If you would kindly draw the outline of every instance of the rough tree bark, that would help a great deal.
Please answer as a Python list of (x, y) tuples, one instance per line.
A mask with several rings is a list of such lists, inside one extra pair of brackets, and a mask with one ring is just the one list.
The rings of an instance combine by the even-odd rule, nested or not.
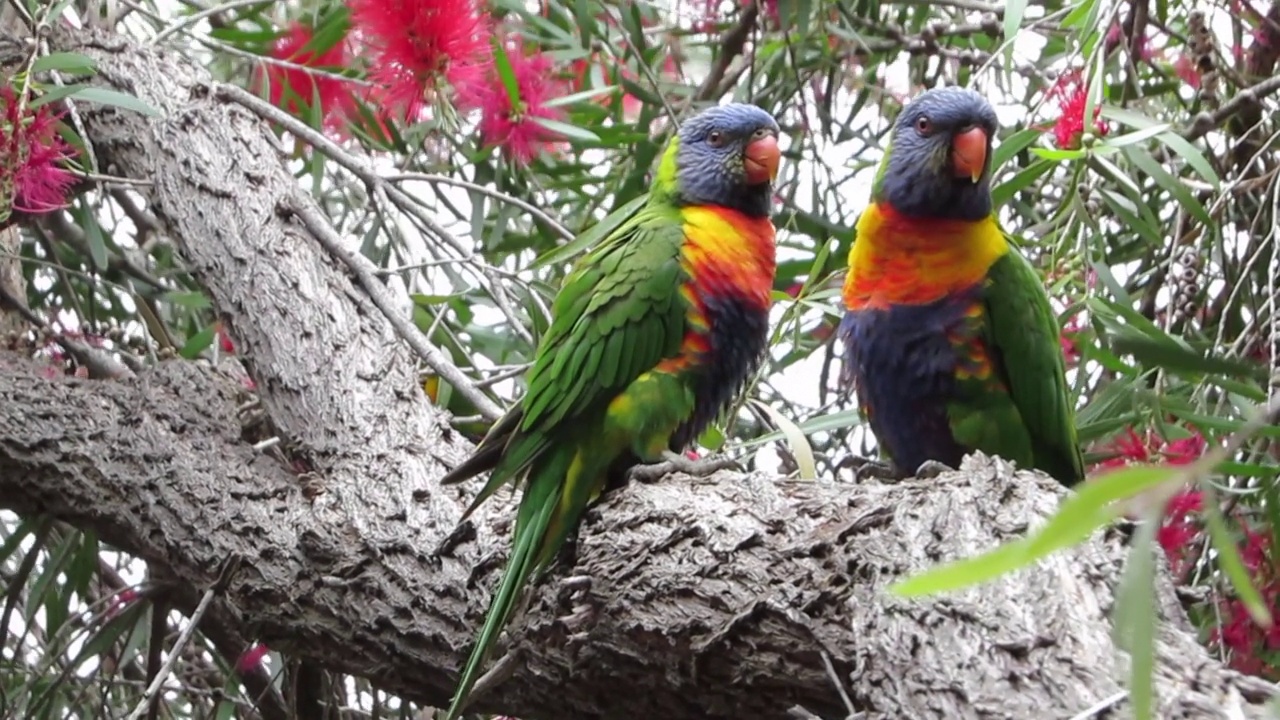
[[(126, 380), (46, 379), (28, 360), (0, 353), (0, 505), (23, 512), (45, 512), (84, 527), (190, 583), (209, 585), (229, 557), (242, 561), (224, 596), (248, 629), (272, 645), (437, 706), (448, 698), (505, 553), (512, 506), (495, 501), (456, 531), (463, 501), (477, 488), (443, 489), (435, 479), (467, 449), (417, 389), (414, 359), (336, 261), (281, 211), (291, 202), (311, 202), (285, 169), (266, 128), (242, 107), (220, 101), (207, 75), (185, 59), (110, 35), (63, 33), (54, 45), (93, 56), (100, 67), (93, 81), (131, 92), (162, 112), (160, 119), (93, 105), (79, 108), (103, 171), (151, 182), (140, 192), (230, 325), (270, 420), (298, 467), (253, 450), (236, 415), (243, 391), (234, 377), (204, 364), (173, 361)], [(587, 515), (573, 568), (559, 567), (508, 633), (509, 678), (478, 699), (476, 709), (557, 718), (778, 718), (796, 705), (825, 718), (848, 714), (841, 692), (868, 718), (982, 718), (1069, 717), (1119, 692), (1126, 660), (1111, 642), (1108, 616), (1124, 551), (1122, 532), (1099, 533), (1084, 546), (981, 589), (916, 603), (893, 599), (882, 591), (893, 580), (940, 560), (972, 554), (1019, 533), (1054, 510), (1063, 492), (1052, 480), (975, 457), (957, 473), (894, 485), (797, 482), (726, 472), (704, 481), (675, 476), (615, 492)], [(1164, 601), (1159, 641), (1158, 682), (1162, 717), (1259, 717), (1273, 686), (1226, 670), (1199, 646), (1175, 601)]]

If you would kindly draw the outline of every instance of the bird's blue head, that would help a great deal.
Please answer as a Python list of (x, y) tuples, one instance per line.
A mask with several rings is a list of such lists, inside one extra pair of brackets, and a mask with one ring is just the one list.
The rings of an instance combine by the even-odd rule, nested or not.
[(778, 145), (779, 125), (769, 113), (757, 106), (745, 104), (729, 104), (708, 109), (683, 122), (676, 137), (672, 139), (662, 159), (655, 183), (655, 190), (666, 191), (679, 205), (716, 205), (733, 209), (754, 217), (768, 217), (772, 202), (772, 183), (776, 178), (781, 157)]
[(903, 215), (922, 218), (975, 221), (991, 215), (990, 168), (992, 141), (999, 125), (995, 111), (983, 96), (972, 90), (953, 86), (928, 90), (917, 97), (902, 110), (894, 125), (888, 154), (882, 163), (873, 192), (875, 202), (886, 202)]

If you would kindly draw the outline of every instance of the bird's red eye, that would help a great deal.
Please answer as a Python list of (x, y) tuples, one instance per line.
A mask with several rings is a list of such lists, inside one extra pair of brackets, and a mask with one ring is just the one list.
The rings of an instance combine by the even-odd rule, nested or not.
[(719, 147), (723, 145), (724, 141), (722, 133), (718, 131), (713, 131), (707, 135), (707, 143), (713, 147)]
[(918, 132), (923, 135), (927, 135), (931, 133), (933, 128), (931, 121), (927, 117), (921, 116), (916, 120), (915, 125)]

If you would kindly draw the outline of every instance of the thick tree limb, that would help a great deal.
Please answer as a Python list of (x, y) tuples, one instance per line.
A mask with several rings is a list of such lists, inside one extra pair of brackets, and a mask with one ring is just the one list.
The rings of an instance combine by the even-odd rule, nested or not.
[[(276, 429), (318, 477), (318, 486), (253, 449), (239, 434), (237, 382), (197, 363), (168, 362), (135, 378), (100, 381), (44, 378), (30, 362), (0, 353), (0, 506), (62, 517), (202, 588), (210, 585), (228, 557), (241, 560), (225, 598), (265, 642), (411, 697), (443, 705), (486, 607), (507, 541), (511, 507), (495, 501), (456, 533), (461, 499), (435, 480), (464, 450), (417, 390), (411, 358), (385, 320), (313, 238), (280, 216), (286, 201), (308, 201), (274, 154), (265, 129), (243, 109), (217, 101), (202, 73), (180, 59), (109, 37), (59, 36), (56, 44), (97, 58), (100, 82), (133, 92), (164, 113), (158, 120), (98, 106), (81, 109), (98, 157), (117, 174), (151, 180), (144, 197), (234, 330)], [(1107, 619), (1124, 547), (1117, 531), (988, 587), (935, 600), (907, 603), (884, 594), (887, 583), (936, 561), (983, 551), (1053, 511), (1062, 492), (1053, 481), (980, 458), (953, 475), (892, 485), (801, 483), (725, 472), (701, 482), (679, 477), (629, 486), (588, 514), (573, 566), (557, 568), (507, 634), (510, 677), (477, 700), (476, 709), (563, 718), (778, 718), (797, 705), (824, 718), (848, 713), (834, 676), (854, 706), (871, 718), (991, 718), (1070, 717), (1116, 695), (1125, 661), (1113, 648)], [(1273, 686), (1226, 671), (1197, 645), (1175, 603), (1165, 601), (1157, 667), (1163, 717), (1259, 717)]]
[[(796, 704), (823, 717), (843, 717), (843, 704), (824, 667), (825, 652), (854, 704), (874, 717), (951, 718), (1069, 716), (1117, 692), (1123, 663), (1111, 645), (1107, 615), (1124, 548), (1117, 532), (992, 586), (935, 601), (905, 602), (884, 595), (886, 584), (929, 563), (987, 548), (1054, 509), (1060, 492), (1052, 481), (976, 458), (957, 474), (888, 486), (790, 482), (724, 473), (707, 482), (673, 478), (657, 484), (634, 484), (589, 514), (574, 568), (558, 571), (535, 596), (529, 614), (514, 625), (512, 676), (479, 701), (482, 708), (554, 717), (679, 718), (777, 717)], [(255, 452), (238, 435), (235, 382), (192, 363), (169, 362), (136, 380), (113, 382), (44, 378), (33, 364), (3, 354), (0, 358), (0, 497), (9, 508), (54, 513), (197, 584), (209, 584), (228, 556), (242, 561), (228, 598), (269, 644), (375, 680), (384, 687), (439, 704), (446, 697), (487, 598), (468, 589), (457, 558), (434, 556), (452, 526), (444, 521), (414, 522), (413, 503), (404, 496), (398, 516), (384, 516), (372, 505), (361, 526), (318, 511), (290, 472)], [(1165, 717), (1258, 717), (1271, 685), (1225, 671), (1198, 646), (1173, 603), (1165, 603), (1159, 670)], [(506, 539), (492, 518), (476, 537), (486, 553), (501, 553)], [(372, 478), (392, 491), (405, 491), (403, 477)], [(480, 572), (488, 584), (496, 566), (488, 562)]]

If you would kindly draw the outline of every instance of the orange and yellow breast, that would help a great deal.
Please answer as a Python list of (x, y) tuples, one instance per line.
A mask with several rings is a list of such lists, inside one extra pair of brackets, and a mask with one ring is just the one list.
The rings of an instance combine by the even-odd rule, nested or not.
[(1010, 249), (993, 217), (976, 222), (943, 220), (921, 220), (904, 217), (887, 205), (873, 204), (859, 217), (856, 239), (849, 256), (848, 268), (842, 294), (845, 306), (849, 310), (882, 309), (897, 305), (925, 305), (983, 282), (991, 265)]

